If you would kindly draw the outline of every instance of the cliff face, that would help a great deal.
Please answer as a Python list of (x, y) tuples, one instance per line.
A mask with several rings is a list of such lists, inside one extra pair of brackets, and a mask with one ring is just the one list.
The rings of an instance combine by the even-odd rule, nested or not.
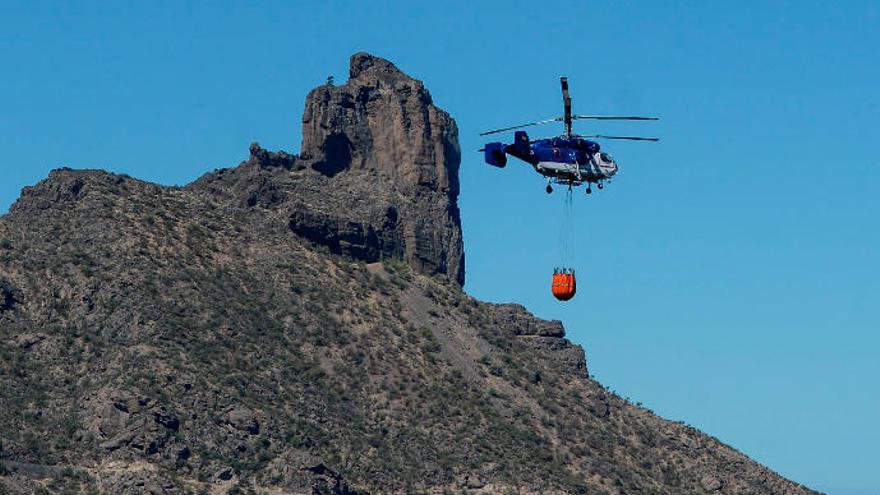
[[(455, 122), (447, 113), (434, 106), (430, 94), (421, 82), (406, 75), (388, 61), (360, 52), (350, 59), (350, 80), (343, 86), (321, 86), (308, 94), (303, 119), (303, 135), (301, 157), (312, 168), (329, 177), (345, 172), (374, 172), (385, 184), (374, 184), (374, 189), (394, 189), (406, 205), (373, 220), (380, 222), (353, 230), (344, 228), (341, 237), (370, 237), (369, 228), (396, 225), (398, 242), (380, 245), (379, 251), (399, 253), (420, 273), (445, 273), (460, 284), (464, 283), (464, 257), (457, 200), (459, 189), (458, 173), (460, 153)], [(323, 237), (335, 220), (321, 214), (317, 219), (306, 213), (298, 216), (293, 223), (295, 228), (315, 238)], [(338, 239), (329, 236), (334, 247)]]
[(520, 306), (481, 303), (464, 294), (460, 227), (456, 203), (458, 154), (453, 121), (432, 105), (425, 89), (385, 61), (360, 53), (352, 58), (352, 81), (338, 88), (320, 87), (309, 95), (302, 156), (251, 147), (249, 159), (235, 168), (213, 171), (185, 188), (164, 187), (100, 171), (57, 170), (23, 195), (0, 221), (0, 493), (249, 493), (342, 494), (365, 493), (643, 493), (812, 494), (694, 428), (664, 420), (618, 397), (589, 378), (583, 350), (565, 339), (561, 322), (536, 319)]

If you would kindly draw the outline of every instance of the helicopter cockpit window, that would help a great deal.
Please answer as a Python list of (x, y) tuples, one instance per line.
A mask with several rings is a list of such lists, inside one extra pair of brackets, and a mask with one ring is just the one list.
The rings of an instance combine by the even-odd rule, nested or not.
[(613, 160), (611, 156), (606, 153), (601, 153), (600, 155), (603, 162), (609, 163), (613, 162)]

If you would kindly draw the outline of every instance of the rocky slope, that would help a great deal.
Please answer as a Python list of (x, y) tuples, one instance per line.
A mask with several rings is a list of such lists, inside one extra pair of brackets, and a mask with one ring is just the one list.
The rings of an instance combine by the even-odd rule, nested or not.
[(100, 171), (57, 170), (23, 195), (0, 221), (0, 493), (169, 493), (352, 494), (356, 493), (813, 494), (691, 427), (665, 420), (612, 394), (588, 376), (583, 350), (565, 339), (561, 323), (537, 319), (519, 306), (479, 303), (463, 292), (464, 258), (457, 205), (459, 152), (454, 121), (434, 105), (425, 87), (384, 60), (359, 53), (351, 60), (351, 78), (345, 86), (316, 88), (307, 97), (302, 152), (297, 156), (251, 146), (250, 158), (238, 167), (211, 172), (185, 188), (164, 187)]

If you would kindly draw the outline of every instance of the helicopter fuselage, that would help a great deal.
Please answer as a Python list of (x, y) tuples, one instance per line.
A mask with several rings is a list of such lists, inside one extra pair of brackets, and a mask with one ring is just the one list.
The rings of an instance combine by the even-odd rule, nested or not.
[[(505, 167), (508, 154), (532, 165), (537, 172), (546, 177), (549, 181), (573, 186), (586, 183), (586, 192), (591, 193), (590, 183), (596, 183), (599, 189), (603, 189), (603, 181), (609, 179), (618, 172), (618, 166), (610, 155), (601, 151), (599, 144), (586, 138), (638, 141), (659, 141), (657, 137), (615, 136), (598, 134), (582, 136), (572, 133), (572, 125), (575, 120), (626, 121), (646, 121), (659, 120), (655, 117), (594, 115), (573, 115), (567, 77), (561, 77), (560, 82), (562, 91), (564, 114), (560, 116), (483, 132), (479, 135), (484, 136), (541, 124), (560, 122), (564, 123), (565, 133), (559, 137), (531, 141), (525, 131), (516, 131), (514, 142), (509, 145), (499, 142), (488, 143), (479, 151), (484, 151), (487, 164), (501, 168)], [(548, 182), (546, 189), (548, 193), (552, 192), (552, 188)]]
[(595, 142), (575, 136), (570, 137), (566, 136), (530, 141), (526, 132), (519, 131), (515, 133), (514, 143), (507, 145), (500, 143), (488, 143), (485, 148), (485, 158), (487, 163), (499, 167), (506, 166), (506, 153), (528, 163), (540, 174), (557, 183), (571, 185), (579, 185), (585, 183), (599, 183), (614, 176), (618, 170), (618, 166), (610, 155), (601, 151), (600, 145)]

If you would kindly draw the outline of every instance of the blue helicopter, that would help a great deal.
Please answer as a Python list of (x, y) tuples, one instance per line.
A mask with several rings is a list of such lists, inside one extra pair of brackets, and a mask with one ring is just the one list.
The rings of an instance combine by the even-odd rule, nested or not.
[(531, 141), (526, 131), (515, 131), (513, 144), (497, 142), (488, 143), (480, 151), (484, 152), (485, 161), (490, 165), (502, 168), (506, 166), (508, 154), (530, 164), (541, 175), (548, 178), (547, 193), (551, 193), (553, 189), (551, 183), (566, 185), (570, 187), (586, 184), (586, 194), (592, 193), (591, 184), (595, 183), (600, 190), (604, 187), (603, 183), (615, 175), (619, 169), (618, 165), (610, 155), (602, 151), (599, 143), (585, 138), (619, 140), (646, 141), (658, 141), (660, 138), (648, 137), (593, 135), (581, 136), (572, 133), (572, 121), (584, 119), (597, 120), (632, 120), (636, 121), (659, 120), (654, 117), (577, 115), (572, 115), (567, 77), (560, 77), (563, 96), (564, 116), (479, 133), (483, 136), (551, 122), (565, 122), (565, 135)]

